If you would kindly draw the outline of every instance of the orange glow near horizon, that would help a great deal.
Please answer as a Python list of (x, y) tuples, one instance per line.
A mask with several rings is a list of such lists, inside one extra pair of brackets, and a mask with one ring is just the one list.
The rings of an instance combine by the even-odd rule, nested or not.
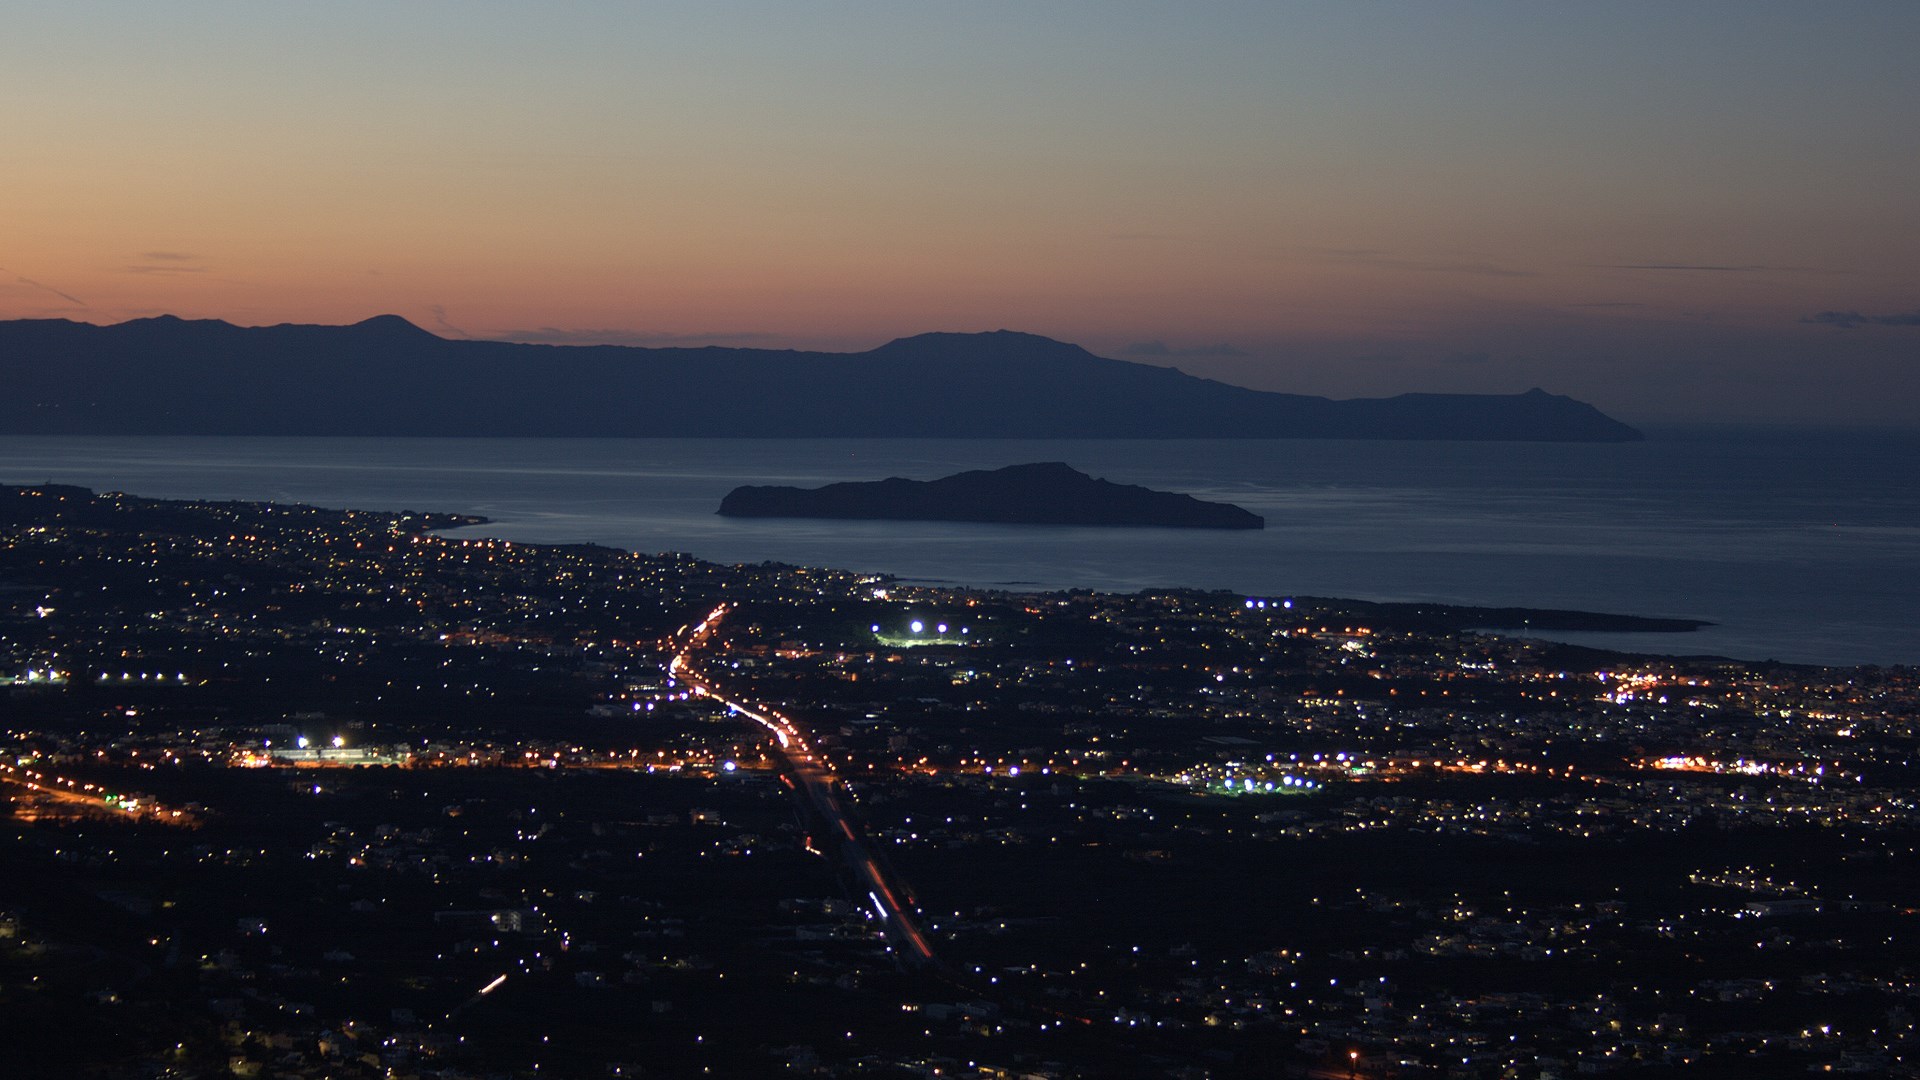
[[(324, 9), (216, 8), (190, 1), (166, 10), (22, 12), (0, 46), (0, 89), (18, 104), (0, 177), (0, 317), (116, 322), (160, 312), (247, 324), (348, 323), (391, 312), (448, 337), (858, 350), (925, 330), (1020, 329), (1248, 385), (1342, 396), (1411, 390), (1515, 391), (1538, 385), (1617, 407), (1671, 403), (1735, 413), (1890, 406), (1916, 377), (1902, 357), (1920, 292), (1911, 268), (1920, 237), (1909, 185), (1920, 150), (1866, 133), (1897, 130), (1920, 81), (1898, 47), (1920, 15), (1892, 6), (1844, 20), (1816, 12), (1731, 34), (1721, 20), (1590, 10), (1520, 20), (1500, 4), (1397, 8), (1390, 20), (1357, 9), (1031, 10), (987, 4), (928, 10), (858, 2), (812, 11), (756, 0), (720, 5), (582, 3), (540, 12), (500, 4), (330, 5)], [(1786, 63), (1847, 76), (1783, 82), (1765, 75)], [(1824, 311), (1870, 317), (1852, 328), (1807, 319)]]

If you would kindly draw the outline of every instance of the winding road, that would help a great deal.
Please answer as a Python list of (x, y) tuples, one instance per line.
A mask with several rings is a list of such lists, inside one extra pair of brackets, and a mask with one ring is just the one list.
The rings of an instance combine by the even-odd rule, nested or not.
[(778, 757), (797, 790), (827, 826), (840, 854), (880, 921), (892, 950), (905, 966), (922, 966), (936, 963), (932, 950), (907, 907), (899, 898), (907, 892), (872, 855), (867, 838), (843, 800), (844, 785), (824, 758), (811, 748), (807, 735), (792, 719), (773, 709), (732, 696), (696, 666), (693, 656), (710, 638), (730, 607), (722, 603), (697, 624), (685, 629), (668, 665), (669, 674), (685, 683), (694, 693), (708, 697), (771, 732)]

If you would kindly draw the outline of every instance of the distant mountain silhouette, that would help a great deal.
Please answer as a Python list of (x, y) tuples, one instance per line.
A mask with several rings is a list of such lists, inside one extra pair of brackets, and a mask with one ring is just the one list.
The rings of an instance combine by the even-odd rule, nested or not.
[(1263, 529), (1265, 520), (1241, 507), (1094, 478), (1057, 461), (964, 472), (926, 482), (895, 477), (873, 482), (842, 482), (811, 489), (775, 486), (741, 486), (725, 496), (717, 513), (725, 516), (957, 521), (994, 523), (1242, 529)]
[(1097, 357), (1074, 345), (1023, 333), (926, 334), (894, 341), (863, 354), (748, 349), (541, 345), (441, 339), (397, 316), (384, 315), (346, 326), (282, 325), (253, 328), (163, 315), (105, 327), (62, 320), (0, 321), (0, 433), (436, 436), (757, 436), (761, 437), (1304, 438), (1628, 441), (1642, 436), (1584, 403), (1538, 390), (1516, 395), (1409, 394), (1391, 398), (1342, 400), (1250, 390), (1154, 366)]

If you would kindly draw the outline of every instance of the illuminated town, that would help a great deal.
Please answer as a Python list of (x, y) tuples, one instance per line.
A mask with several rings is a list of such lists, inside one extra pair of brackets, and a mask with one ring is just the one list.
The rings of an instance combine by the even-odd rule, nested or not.
[(1920, 795), (1914, 767), (1920, 671), (1634, 656), (1487, 632), (1470, 611), (1188, 591), (1025, 593), (926, 587), (831, 570), (476, 539), (468, 518), (242, 503), (184, 503), (48, 487), (0, 489), (0, 779), (10, 813), (0, 869), (0, 1010), (14, 1026), (9, 1074), (179, 1077), (830, 1076), (894, 1077), (1631, 1077), (1920, 1076)]

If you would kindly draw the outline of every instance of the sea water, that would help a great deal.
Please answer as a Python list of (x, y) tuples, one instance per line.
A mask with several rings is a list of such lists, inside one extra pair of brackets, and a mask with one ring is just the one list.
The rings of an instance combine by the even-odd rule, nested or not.
[[(199, 438), (0, 437), (0, 482), (56, 481), (153, 497), (289, 501), (344, 508), (465, 512), (492, 519), (472, 532), (529, 542), (592, 542), (641, 551), (681, 551), (717, 561), (833, 566), (921, 581), (1014, 589), (1200, 587), (1258, 595), (1302, 595), (1569, 609), (1707, 619), (1716, 625), (1691, 634), (1559, 634), (1562, 639), (1624, 649), (1836, 664), (1920, 662), (1920, 433), (1758, 429), (1670, 429), (1633, 444), (1564, 444), (1247, 440), (1164, 441)], [(720, 518), (714, 511), (729, 489), (747, 483), (804, 485), (899, 476), (920, 479), (1032, 461), (1063, 461), (1098, 477), (1236, 503), (1267, 518), (1262, 532)]]

